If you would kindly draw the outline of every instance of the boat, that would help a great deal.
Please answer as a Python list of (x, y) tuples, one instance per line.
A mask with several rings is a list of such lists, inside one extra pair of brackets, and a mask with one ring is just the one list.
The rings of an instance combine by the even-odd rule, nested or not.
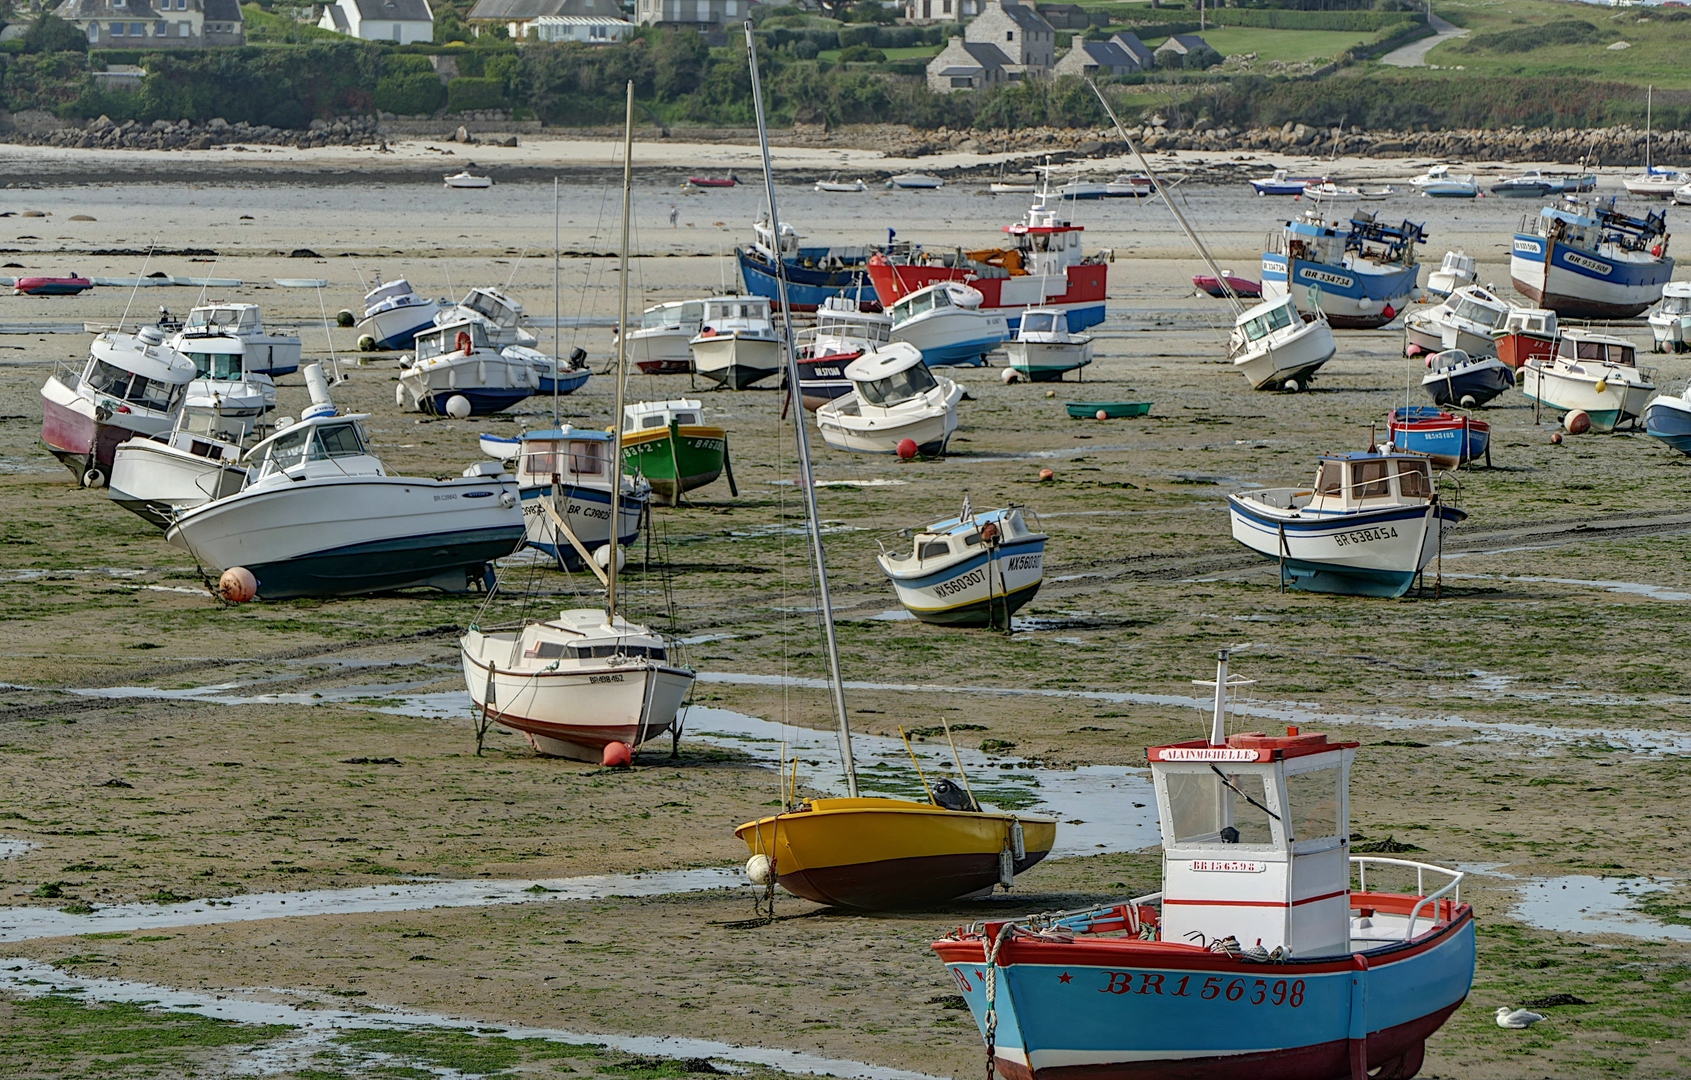
[(865, 267), (873, 249), (865, 246), (804, 247), (800, 243), (801, 238), (790, 224), (782, 222), (779, 241), (766, 220), (758, 220), (754, 225), (754, 242), (747, 247), (735, 249), (743, 285), (748, 293), (766, 298), (772, 305), (778, 302), (774, 263), (778, 249), (786, 279), (789, 301), (796, 311), (812, 311), (831, 298), (861, 295), (868, 283)]
[(1629, 194), (1642, 198), (1672, 198), (1679, 188), (1691, 183), (1691, 174), (1679, 169), (1648, 166), (1644, 173), (1623, 178), (1623, 184)]
[(461, 302), (441, 306), (435, 317), (435, 326), (440, 327), (471, 321), (480, 323), (483, 336), (490, 347), (499, 348), (514, 345), (532, 348), (538, 344), (536, 336), (522, 325), (525, 315), (522, 305), (499, 289), (492, 287), (472, 288)]
[(130, 438), (163, 435), (174, 427), (189, 384), (197, 374), (193, 363), (167, 346), (164, 334), (155, 327), (143, 327), (132, 335), (116, 331), (103, 332), (93, 340), (87, 360), (79, 372), (61, 370), (50, 376), (42, 388), (42, 442), (87, 487), (100, 488), (108, 482), (116, 446)]
[[(523, 432), (513, 453), (505, 439), (482, 435), (482, 452), (502, 461), (515, 461), (514, 473), (524, 512), (524, 545), (553, 557), (565, 570), (581, 570), (588, 565), (583, 551), (593, 558), (609, 542), (612, 499), (610, 457), (613, 436), (609, 432), (565, 426)], [(623, 476), (618, 487), (618, 546), (626, 548), (637, 541), (650, 496), (650, 485), (643, 478)], [(569, 527), (567, 534), (557, 523), (560, 517)]]
[(1122, 174), (1106, 183), (1105, 198), (1145, 198), (1155, 194), (1155, 185), (1149, 176)]
[(1259, 196), (1301, 196), (1308, 187), (1328, 183), (1327, 178), (1323, 176), (1291, 176), (1286, 169), (1276, 169), (1270, 177), (1250, 180), (1250, 184)]
[(1624, 422), (1637, 421), (1656, 390), (1648, 375), (1636, 366), (1636, 347), (1630, 340), (1594, 331), (1563, 328), (1555, 355), (1548, 360), (1530, 359), (1518, 369), (1515, 375), (1525, 397), (1558, 414), (1581, 410), (1588, 414), (1592, 432), (1610, 432)]
[(455, 174), (447, 175), (444, 179), (445, 187), (459, 189), (483, 189), (493, 187), (493, 181), (490, 177), (474, 175), (467, 168)]
[(1230, 269), (1223, 269), (1220, 277), (1210, 274), (1195, 274), (1192, 278), (1194, 286), (1200, 291), (1218, 299), (1226, 299), (1230, 290), (1234, 296), (1244, 299), (1259, 299), (1261, 295), (1261, 286), (1259, 282), (1236, 275)]
[(775, 330), (771, 317), (771, 300), (761, 296), (729, 295), (705, 299), (700, 330), (689, 342), (695, 373), (734, 390), (740, 390), (776, 374), (781, 368), (782, 343)]
[(1459, 349), (1473, 356), (1494, 356), (1496, 335), (1503, 330), (1512, 306), (1481, 285), (1469, 285), (1456, 289), (1442, 304), (1410, 313), (1405, 319), (1405, 355), (1410, 356)]
[(854, 388), (850, 393), (822, 404), (816, 411), (816, 423), (826, 444), (836, 449), (862, 453), (898, 454), (900, 445), (907, 440), (915, 444), (918, 453), (928, 456), (944, 455), (948, 441), (958, 424), (957, 405), (964, 393), (961, 387), (949, 379), (931, 374), (920, 350), (906, 342), (894, 341), (851, 362), (843, 372)]
[(1230, 652), (1222, 650), (1213, 683), (1215, 703), (1208, 736), (1147, 749), (1162, 838), (1160, 891), (1077, 910), (1013, 917), (987, 915), (931, 943), (987, 1042), (989, 1072), (1008, 1080), (1200, 1078), (1250, 1077), (1254, 1080), (1387, 1080), (1414, 1076), (1424, 1061), (1426, 1041), (1461, 1007), (1473, 984), (1476, 960), (1475, 911), (1461, 899), (1464, 871), (1397, 857), (1351, 854), (1350, 775), (1359, 744), (1288, 726), (1285, 735), (1227, 731), (1230, 695), (1250, 683), (1229, 674)]
[(1595, 174), (1578, 174), (1546, 173), (1537, 169), (1525, 171), (1517, 176), (1504, 179), (1490, 187), (1491, 194), (1509, 198), (1541, 198), (1553, 195), (1587, 192), (1595, 190), (1597, 178)]
[(799, 371), (801, 400), (804, 409), (813, 411), (828, 401), (851, 392), (852, 384), (844, 375), (845, 366), (864, 353), (885, 345), (890, 339), (892, 318), (883, 312), (861, 310), (855, 300), (836, 297), (828, 300), (818, 309), (816, 326), (799, 332), (796, 358)]
[(1109, 196), (1110, 183), (1102, 181), (1093, 181), (1078, 177), (1063, 184), (1058, 190), (1057, 194), (1061, 199), (1070, 201), (1103, 199)]
[(1458, 288), (1477, 283), (1477, 266), (1475, 258), (1459, 250), (1454, 252), (1447, 251), (1438, 270), (1429, 272), (1426, 289), (1428, 293), (1442, 297), (1448, 296)]
[(1011, 333), (1004, 312), (982, 309), (983, 296), (979, 290), (957, 281), (943, 280), (905, 294), (889, 308), (892, 340), (911, 343), (919, 350), (928, 366), (962, 365), (985, 366), (988, 353), (998, 348)]
[(1328, 181), (1318, 184), (1308, 184), (1301, 193), (1303, 198), (1333, 202), (1338, 201), (1359, 201), (1362, 196), (1361, 188), (1354, 186), (1341, 186)]
[(1308, 290), (1309, 306), (1321, 309), (1334, 329), (1376, 329), (1392, 321), (1405, 309), (1416, 289), (1420, 269), (1415, 247), (1426, 240), (1424, 226), (1407, 221), (1398, 226), (1383, 225), (1370, 211), (1356, 211), (1347, 223), (1325, 220), (1316, 206), (1302, 217), (1287, 222), (1270, 237), (1270, 248), (1262, 256), (1263, 298), (1274, 299), (1289, 295), (1293, 289)]
[(689, 341), (699, 333), (705, 303), (699, 300), (664, 302), (650, 307), (643, 312), (639, 329), (630, 331), (627, 349), (631, 361), (645, 374), (690, 374), (693, 369)]
[(1060, 380), (1065, 372), (1082, 368), (1092, 363), (1092, 336), (1070, 334), (1065, 311), (1053, 308), (1031, 308), (1024, 311), (1016, 333), (1003, 344), (1011, 368), (1034, 382)]
[(940, 625), (1010, 629), (1012, 615), (1035, 596), (1043, 580), (1043, 551), (1048, 537), (1027, 524), (1023, 508), (1013, 506), (975, 513), (966, 498), (959, 516), (933, 523), (916, 530), (908, 552), (881, 551), (876, 561), (892, 584), (902, 606), (920, 621)]
[(1411, 186), (1424, 196), (1438, 198), (1475, 198), (1478, 194), (1478, 184), (1473, 173), (1459, 174), (1451, 172), (1450, 165), (1434, 165), (1427, 172), (1409, 181)]
[[(276, 408), (276, 391), (274, 381), (265, 375), (243, 373), (240, 353), (202, 351), (207, 342), (193, 342), (194, 349), (183, 348), (181, 352), (196, 364), (196, 378), (189, 386), (184, 399), (184, 409), (213, 414), (224, 420), (224, 430), (232, 437), (243, 439), (261, 425), (263, 417)], [(213, 344), (225, 344), (225, 338)]]
[(1691, 181), (1673, 190), (1672, 201), (1677, 205), (1691, 205)]
[(460, 477), (442, 480), (392, 475), (370, 448), (362, 423), (369, 414), (341, 415), (331, 407), (308, 413), (255, 445), (246, 455), (251, 477), (241, 491), (177, 514), (164, 539), (215, 572), (243, 566), (257, 579), (257, 597), (268, 600), (354, 595), (421, 586), (459, 593), (492, 582), (494, 560), (513, 553), (523, 536), (522, 512), (515, 480), (493, 461), (472, 466)]
[(377, 274), (374, 287), (364, 296), (365, 313), (358, 325), (363, 334), (371, 338), (371, 351), (401, 350), (413, 347), (415, 335), (433, 324), (440, 307), (439, 301), (426, 299), (415, 292), (406, 278), (399, 278), (385, 284)]
[(47, 276), (37, 275), (17, 277), (13, 284), (15, 295), (52, 296), (64, 296), (75, 295), (92, 288), (94, 283), (89, 279), (73, 272), (69, 275), (57, 276)]
[(1634, 317), (1661, 299), (1663, 288), (1673, 275), (1674, 261), (1667, 253), (1668, 239), (1665, 210), (1650, 212), (1640, 219), (1616, 210), (1613, 197), (1605, 200), (1565, 197), (1563, 205), (1543, 208), (1536, 218), (1523, 220), (1513, 238), (1510, 273), (1515, 289), (1541, 307), (1555, 311), (1560, 318), (1610, 319)]
[(557, 362), (534, 349), (518, 345), (497, 346), (490, 341), (484, 320), (468, 319), (455, 323), (439, 324), (418, 334), (415, 358), (401, 369), (395, 391), (396, 405), (428, 415), (459, 418), (503, 411), (536, 394), (569, 394), (586, 382), (592, 372), (572, 359)]
[(916, 173), (908, 173), (891, 175), (887, 186), (901, 189), (912, 190), (925, 190), (936, 189), (943, 186), (943, 180), (932, 175)]
[(731, 188), (741, 183), (732, 170), (726, 177), (688, 176), (686, 183), (696, 188)]
[(181, 511), (239, 492), (248, 480), (247, 468), (239, 462), (243, 452), (239, 444), (229, 441), (224, 421), (216, 412), (185, 408), (179, 412), (176, 426), (165, 436), (130, 438), (115, 448), (107, 494), (113, 502), (165, 530)]
[(637, 403), (625, 406), (622, 438), (623, 472), (643, 478), (649, 486), (654, 503), (675, 506), (681, 494), (715, 482), (728, 467), (731, 490), (735, 489), (729, 460), (728, 436), (724, 428), (702, 423), (703, 407), (699, 399), (683, 399)]
[(867, 184), (861, 179), (850, 181), (839, 181), (837, 173), (831, 175), (827, 181), (818, 181), (813, 189), (818, 192), (837, 193), (848, 193), (863, 192), (868, 190)]
[(1642, 418), (1646, 433), (1678, 451), (1691, 456), (1691, 394), (1683, 392), (1679, 395), (1660, 394), (1647, 403)]
[(1317, 370), (1336, 354), (1336, 345), (1328, 322), (1319, 309), (1301, 315), (1289, 294), (1266, 300), (1237, 315), (1229, 347), (1229, 360), (1256, 390), (1274, 389), (1301, 390), (1306, 388)]
[(1258, 489), (1231, 494), (1228, 499), (1234, 540), (1280, 564), (1281, 584), (1306, 591), (1397, 598), (1409, 590), (1417, 575), (1441, 552), (1443, 535), (1467, 517), (1465, 512), (1442, 502), (1424, 457), (1375, 449), (1362, 452), (1323, 455), (1313, 487)]
[(1424, 455), (1438, 468), (1454, 468), (1483, 457), (1489, 465), (1489, 423), (1463, 414), (1455, 414), (1427, 406), (1408, 406), (1395, 409), (1388, 421), (1389, 442), (1392, 447), (1401, 452)]
[(1485, 405), (1516, 384), (1513, 370), (1494, 356), (1473, 356), (1458, 347), (1431, 354), (1427, 362), (1430, 372), (1422, 379), (1421, 386), (1438, 406), (1458, 405), (1465, 409)]
[(1512, 307), (1502, 329), (1497, 335), (1494, 342), (1498, 358), (1512, 368), (1517, 369), (1528, 360), (1534, 358), (1546, 359), (1554, 355), (1559, 334), (1556, 314), (1546, 309)]
[(911, 293), (941, 281), (957, 281), (982, 293), (981, 311), (999, 311), (1013, 331), (1024, 307), (1059, 307), (1066, 311), (1071, 331), (1081, 331), (1104, 320), (1108, 266), (1105, 254), (1086, 256), (1082, 250), (1083, 227), (1072, 224), (1061, 208), (1050, 207), (1049, 182), (1020, 222), (1003, 227), (1015, 246), (968, 251), (919, 248), (876, 253), (869, 258), (868, 272), (882, 308), (887, 309)]
[(1132, 418), (1148, 415), (1152, 402), (1120, 402), (1087, 401), (1065, 403), (1067, 414), (1071, 419), (1096, 419), (1101, 412), (1104, 419)]
[(1664, 285), (1662, 299), (1650, 311), (1646, 320), (1652, 330), (1654, 340), (1653, 351), (1679, 353), (1691, 348), (1691, 335), (1688, 331), (1688, 325), (1691, 321), (1691, 281), (1670, 281)]
[[(302, 356), (302, 344), (297, 332), (266, 330), (259, 305), (216, 302), (193, 307), (181, 328), (170, 339), (170, 346), (194, 359), (197, 365), (232, 369), (238, 364), (240, 375), (261, 376), (270, 380), (298, 372)], [(218, 355), (239, 357), (231, 360), (213, 360), (208, 357)]]

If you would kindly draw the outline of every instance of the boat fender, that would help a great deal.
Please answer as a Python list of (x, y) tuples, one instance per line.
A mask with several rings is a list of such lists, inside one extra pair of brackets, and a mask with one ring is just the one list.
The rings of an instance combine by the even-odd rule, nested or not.
[(1010, 834), (1011, 851), (1017, 861), (1025, 860), (1026, 854), (1025, 839), (1022, 825), (1018, 819), (1012, 819)]
[(359, 337), (357, 345), (360, 352), (371, 352), (376, 351), (376, 339), (371, 335), (366, 334)]
[(1599, 394), (1606, 393), (1608, 386), (1607, 379), (1599, 379), (1595, 384), (1593, 389)]
[(102, 471), (96, 468), (91, 468), (82, 475), (82, 485), (88, 488), (97, 489), (105, 486), (106, 480)]
[(747, 861), (745, 869), (750, 882), (756, 886), (765, 887), (775, 878), (774, 867), (768, 856), (760, 853), (754, 855)]
[(1013, 887), (1014, 879), (1014, 859), (1008, 845), (999, 854), (999, 883), (1007, 892)]
[(397, 406), (403, 407), (405, 402), (405, 389), (402, 383), (396, 386), (395, 394)]
[(472, 408), (470, 401), (462, 395), (453, 394), (447, 401), (445, 407), (447, 414), (456, 419), (462, 419), (467, 417), (471, 414)]
[(1364, 296), (1357, 301), (1357, 306), (1359, 310), (1366, 313), (1374, 311), (1378, 302), (1370, 297)]
[(457, 335), (455, 341), (455, 347), (456, 351), (467, 354), (471, 352), (473, 343), (469, 334), (464, 331), (460, 331)]
[(1001, 377), (1005, 385), (1012, 385), (1020, 380), (1020, 374), (1013, 368), (1006, 367), (1004, 370)]
[(1382, 315), (1389, 321), (1396, 317), (1397, 311), (1393, 305), (1387, 304), (1382, 311)]
[(486, 361), (478, 361), (477, 370), (477, 382), (485, 386), (487, 382)]
[(501, 506), (506, 509), (510, 509), (517, 505), (518, 500), (518, 496), (509, 490), (501, 491), (499, 501)]

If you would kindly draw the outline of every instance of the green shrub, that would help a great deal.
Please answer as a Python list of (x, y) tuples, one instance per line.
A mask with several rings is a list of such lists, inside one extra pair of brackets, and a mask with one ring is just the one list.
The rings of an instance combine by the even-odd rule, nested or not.
[(447, 91), (433, 70), (426, 72), (409, 72), (384, 76), (378, 80), (375, 90), (375, 105), (380, 110), (401, 115), (425, 115), (435, 113), (446, 100)]
[(885, 53), (879, 49), (866, 45), (854, 45), (841, 50), (839, 57), (840, 62), (885, 62), (887, 58)]
[[(390, 53), (381, 59), (381, 73), (385, 76), (420, 74), (437, 75), (429, 57), (423, 55), (400, 53)], [(459, 59), (459, 71), (463, 72), (463, 63), (467, 57)]]
[(1556, 45), (1585, 44), (1603, 41), (1609, 36), (1593, 24), (1583, 20), (1563, 19), (1536, 26), (1477, 34), (1459, 46), (1462, 51), (1472, 53), (1487, 52), (1507, 54), (1522, 53)]
[(28, 53), (47, 53), (65, 51), (88, 52), (88, 41), (85, 33), (75, 25), (51, 14), (43, 13), (33, 20), (23, 36), (24, 51)]
[(841, 49), (848, 49), (858, 46), (874, 47), (879, 45), (882, 29), (873, 24), (842, 27), (838, 32), (838, 38)]
[(461, 77), (451, 81), (447, 87), (448, 111), (454, 113), (472, 110), (501, 109), (506, 104), (504, 87), (500, 80), (491, 78)]

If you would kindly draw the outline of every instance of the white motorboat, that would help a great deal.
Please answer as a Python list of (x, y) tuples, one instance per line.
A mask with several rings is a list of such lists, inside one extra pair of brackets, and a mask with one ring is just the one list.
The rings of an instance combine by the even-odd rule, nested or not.
[(1672, 200), (1677, 205), (1691, 205), (1691, 181), (1674, 189)]
[(1109, 196), (1109, 183), (1104, 181), (1094, 181), (1078, 177), (1065, 183), (1058, 189), (1057, 194), (1060, 198), (1071, 201), (1104, 199)]
[(914, 173), (892, 175), (888, 182), (888, 186), (903, 189), (919, 190), (936, 189), (943, 186), (943, 180), (933, 175)]
[(1075, 335), (1069, 331), (1066, 313), (1058, 308), (1029, 308), (1023, 312), (1017, 331), (1003, 346), (1011, 367), (1031, 381), (1037, 382), (1059, 380), (1065, 372), (1079, 369), (1091, 364), (1093, 339), (1090, 335)]
[[(514, 452), (504, 440), (495, 448), (483, 436), (482, 450), (503, 460), (516, 462), (515, 477), (524, 506), (524, 544), (552, 556), (566, 569), (577, 570), (587, 565), (576, 545), (595, 555), (610, 538), (611, 477), (610, 459), (612, 435), (604, 431), (565, 427), (524, 432)], [(651, 488), (645, 480), (622, 475), (620, 482), (618, 544), (625, 549), (637, 541)], [(569, 526), (567, 533), (558, 526), (559, 517)]]
[(1482, 286), (1468, 285), (1455, 290), (1442, 304), (1413, 312), (1405, 318), (1406, 354), (1410, 356), (1455, 349), (1474, 357), (1496, 355), (1496, 336), (1503, 331), (1513, 306)]
[(1654, 341), (1653, 352), (1683, 352), (1691, 347), (1691, 281), (1671, 281), (1664, 286), (1662, 299), (1648, 314), (1647, 321), (1653, 331)]
[(782, 368), (782, 342), (772, 323), (770, 300), (759, 296), (730, 295), (705, 300), (700, 330), (689, 342), (695, 373), (734, 390), (740, 390), (775, 374)]
[(1361, 199), (1362, 193), (1359, 187), (1338, 185), (1330, 181), (1307, 184), (1302, 193), (1304, 198), (1329, 202), (1356, 201)]
[(150, 437), (164, 434), (172, 429), (196, 370), (192, 362), (166, 345), (164, 334), (155, 327), (144, 327), (133, 335), (107, 330), (93, 340), (88, 358), (78, 373), (63, 369), (51, 376), (42, 387), (42, 442), (85, 486), (99, 488), (107, 484), (116, 447), (133, 436)]
[(662, 302), (643, 311), (639, 330), (630, 331), (626, 348), (630, 361), (646, 374), (685, 374), (693, 371), (690, 341), (699, 334), (704, 310), (704, 300)]
[[(195, 360), (203, 368), (211, 361), (201, 359), (204, 354), (233, 354), (238, 356), (240, 373), (249, 376), (263, 376), (268, 380), (297, 372), (301, 362), (303, 345), (296, 331), (266, 331), (258, 305), (243, 303), (213, 303), (193, 308), (178, 332), (169, 339), (170, 346)], [(226, 360), (219, 366), (230, 366)]]
[(194, 363), (197, 377), (189, 385), (185, 398), (185, 409), (226, 418), (225, 430), (238, 439), (246, 438), (259, 423), (261, 418), (276, 407), (275, 381), (268, 375), (243, 371), (242, 342), (237, 338), (219, 335), (172, 339), (178, 351)]
[(868, 185), (861, 179), (850, 181), (840, 181), (837, 174), (833, 174), (828, 180), (816, 182), (814, 190), (818, 192), (837, 193), (850, 193), (868, 191)]
[(1513, 370), (1494, 355), (1472, 355), (1457, 347), (1432, 354), (1428, 360), (1429, 372), (1422, 380), (1422, 386), (1437, 406), (1459, 406), (1468, 410), (1484, 405), (1515, 385)]
[(989, 185), (989, 191), (993, 194), (1034, 194), (1037, 189), (1037, 184), (1029, 182), (1000, 181), (992, 181)]
[[(488, 340), (485, 323), (474, 319), (432, 327), (418, 335), (416, 357), (401, 369), (395, 395), (398, 406), (430, 415), (459, 418), (502, 411), (538, 393), (554, 393), (553, 360), (534, 349), (516, 345), (497, 347)], [(589, 378), (590, 371), (571, 362), (561, 362), (556, 373), (556, 393), (571, 393)]]
[(862, 310), (858, 301), (836, 296), (827, 298), (818, 306), (816, 326), (797, 332), (796, 353), (803, 407), (813, 411), (826, 402), (851, 392), (852, 384), (844, 375), (845, 367), (860, 356), (884, 345), (890, 340), (891, 317), (883, 312)]
[(1448, 296), (1457, 289), (1477, 282), (1477, 268), (1475, 258), (1459, 250), (1452, 252), (1446, 252), (1438, 269), (1428, 274), (1427, 292), (1440, 297)]
[(1691, 183), (1691, 174), (1678, 169), (1647, 166), (1645, 172), (1623, 178), (1623, 184), (1630, 195), (1643, 198), (1675, 198), (1677, 190)]
[(1679, 395), (1661, 394), (1654, 398), (1646, 405), (1642, 419), (1646, 433), (1682, 453), (1691, 455), (1691, 386)]
[(1626, 339), (1593, 331), (1563, 327), (1555, 355), (1549, 359), (1531, 358), (1515, 372), (1524, 396), (1559, 414), (1582, 409), (1589, 417), (1592, 432), (1611, 432), (1623, 422), (1638, 420), (1657, 389), (1647, 373), (1636, 366), (1636, 345)]
[(1229, 347), (1229, 357), (1235, 368), (1258, 390), (1274, 389), (1301, 390), (1306, 388), (1316, 371), (1336, 354), (1336, 344), (1328, 321), (1319, 309), (1300, 315), (1291, 296), (1264, 301), (1237, 316)]
[(823, 404), (816, 412), (816, 421), (825, 443), (837, 449), (863, 453), (897, 454), (900, 444), (909, 438), (923, 455), (941, 456), (957, 424), (957, 407), (964, 390), (951, 380), (931, 374), (919, 349), (906, 342), (894, 341), (853, 361), (843, 372), (854, 388), (850, 393)]
[(1106, 183), (1106, 198), (1145, 198), (1155, 193), (1155, 185), (1149, 176), (1123, 174)]
[(1434, 165), (1425, 173), (1411, 180), (1409, 184), (1424, 196), (1439, 198), (1473, 198), (1478, 196), (1478, 184), (1474, 174), (1455, 174), (1449, 165)]
[(982, 309), (983, 294), (971, 286), (955, 280), (942, 280), (915, 290), (901, 297), (888, 311), (892, 321), (891, 340), (910, 343), (920, 350), (924, 361), (930, 366), (959, 365), (984, 366), (988, 353), (1000, 346), (1010, 333), (1006, 313), (1000, 308)]
[(1026, 523), (1023, 509), (1015, 506), (975, 513), (965, 499), (962, 514), (918, 529), (907, 553), (880, 552), (876, 561), (892, 583), (902, 605), (920, 621), (942, 625), (977, 626), (1009, 629), (1011, 615), (1035, 596), (1043, 580), (1043, 550), (1048, 537)]
[(460, 479), (392, 476), (370, 449), (361, 423), (369, 414), (337, 415), (327, 408), (305, 417), (255, 445), (245, 456), (253, 465), (250, 479), (242, 491), (179, 513), (164, 538), (215, 571), (244, 566), (257, 578), (260, 599), (353, 595), (418, 586), (461, 592), (492, 581), (494, 560), (513, 553), (523, 536), (522, 510), (515, 479), (493, 461), (471, 466)]
[(487, 176), (479, 176), (471, 173), (467, 168), (457, 173), (445, 176), (444, 181), (446, 187), (458, 189), (483, 189), (493, 187), (493, 180)]
[(482, 323), (484, 335), (489, 345), (498, 348), (515, 345), (533, 348), (539, 343), (537, 337), (523, 326), (524, 312), (522, 305), (499, 289), (491, 287), (473, 288), (461, 302), (441, 307), (435, 317), (436, 326), (454, 325), (466, 321), (478, 321)]
[(358, 325), (363, 334), (371, 339), (369, 347), (372, 352), (412, 348), (416, 334), (432, 325), (440, 309), (439, 301), (425, 298), (416, 293), (405, 277), (384, 284), (378, 274), (373, 288), (364, 296), (365, 315)]
[(1302, 590), (1350, 595), (1397, 597), (1408, 591), (1417, 575), (1438, 555), (1443, 534), (1467, 517), (1464, 511), (1441, 502), (1425, 456), (1373, 451), (1322, 456), (1313, 488), (1254, 489), (1228, 496), (1233, 539), (1280, 564), (1282, 583)]
[(241, 446), (228, 440), (223, 422), (215, 412), (185, 409), (179, 413), (177, 427), (161, 438), (130, 438), (115, 449), (107, 497), (161, 529), (167, 529), (179, 512), (241, 491), (248, 479), (247, 469), (240, 464)]

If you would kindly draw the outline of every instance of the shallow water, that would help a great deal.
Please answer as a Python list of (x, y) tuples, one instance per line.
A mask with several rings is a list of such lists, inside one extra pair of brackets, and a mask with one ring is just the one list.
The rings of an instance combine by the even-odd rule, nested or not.
[(1669, 888), (1668, 884), (1637, 878), (1603, 878), (1575, 875), (1530, 882), (1523, 885), (1520, 900), (1511, 911), (1512, 915), (1528, 925), (1542, 929), (1583, 934), (1615, 934), (1654, 940), (1691, 942), (1691, 927), (1661, 922), (1634, 909), (1631, 902), (1637, 897)]
[(262, 1075), (303, 1068), (342, 1031), (353, 1029), (419, 1030), (440, 1029), (513, 1040), (534, 1039), (578, 1045), (602, 1045), (625, 1053), (672, 1058), (695, 1058), (772, 1067), (785, 1072), (862, 1080), (935, 1080), (925, 1074), (786, 1050), (736, 1045), (701, 1039), (597, 1034), (518, 1026), (491, 1028), (483, 1021), (376, 1006), (361, 1006), (355, 1010), (310, 1000), (301, 1004), (266, 999), (298, 995), (282, 990), (247, 990), (224, 994), (197, 993), (126, 980), (82, 978), (32, 960), (0, 958), (0, 993), (34, 998), (55, 992), (76, 994), (79, 1000), (146, 1003), (159, 1010), (180, 1010), (245, 1024), (283, 1025), (294, 1029), (296, 1034), (243, 1055), (244, 1075)]
[(1678, 602), (1691, 600), (1691, 593), (1651, 584), (1608, 580), (1593, 580), (1517, 575), (1471, 574), (1447, 573), (1443, 576), (1452, 579), (1510, 582), (1543, 583), (1590, 587), (1621, 594), (1634, 595), (1656, 600)]

